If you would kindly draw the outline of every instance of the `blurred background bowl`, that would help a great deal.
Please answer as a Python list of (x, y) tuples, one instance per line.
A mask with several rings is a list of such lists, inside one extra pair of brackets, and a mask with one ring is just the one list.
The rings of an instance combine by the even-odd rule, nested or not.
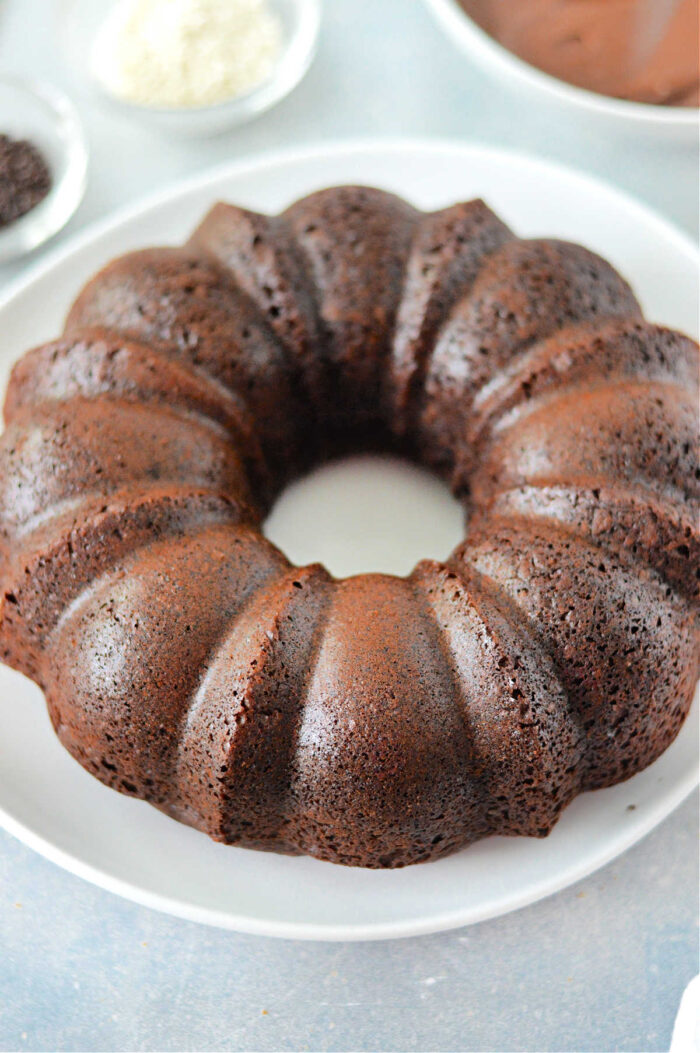
[(521, 92), (527, 91), (532, 102), (545, 104), (580, 122), (585, 122), (604, 136), (628, 135), (651, 142), (691, 146), (698, 143), (699, 116), (697, 107), (662, 106), (617, 99), (571, 85), (542, 71), (519, 58), (494, 39), (469, 16), (457, 0), (424, 0), (438, 23), (461, 51), (496, 79)]
[(38, 247), (65, 225), (76, 210), (84, 194), (87, 176), (88, 152), (81, 124), (76, 111), (67, 96), (49, 83), (4, 76), (0, 81), (0, 130), (14, 139), (27, 140), (36, 146), (47, 162), (51, 175), (51, 188), (43, 200), (23, 216), (0, 229), (0, 264), (15, 259)]
[(321, 20), (321, 0), (268, 0), (269, 9), (278, 18), (282, 28), (283, 40), (281, 52), (270, 75), (249, 92), (213, 105), (194, 107), (153, 107), (131, 103), (120, 99), (108, 92), (91, 70), (91, 58), (96, 36), (117, 0), (64, 0), (59, 7), (59, 26), (65, 58), (73, 76), (77, 74), (101, 100), (127, 118), (169, 135), (191, 137), (209, 137), (250, 120), (276, 104), (293, 90), (308, 71), (316, 52)]

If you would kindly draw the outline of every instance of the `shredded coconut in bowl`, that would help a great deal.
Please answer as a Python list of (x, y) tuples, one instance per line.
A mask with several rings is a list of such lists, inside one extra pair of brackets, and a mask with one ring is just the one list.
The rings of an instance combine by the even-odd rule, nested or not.
[(145, 106), (188, 108), (217, 104), (244, 94), (260, 84), (272, 71), (282, 49), (283, 33), (279, 19), (269, 8), (266, 0), (117, 0), (96, 37), (91, 58), (92, 73), (110, 94), (124, 101)]

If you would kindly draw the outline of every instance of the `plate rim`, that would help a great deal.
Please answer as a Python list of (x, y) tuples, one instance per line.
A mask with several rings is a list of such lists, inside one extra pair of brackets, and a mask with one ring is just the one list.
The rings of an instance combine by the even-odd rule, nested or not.
[[(555, 876), (530, 883), (521, 896), (510, 895), (505, 906), (496, 902), (484, 907), (472, 906), (416, 919), (357, 924), (321, 923), (273, 920), (197, 905), (161, 894), (114, 875), (59, 846), (15, 818), (0, 804), (0, 826), (32, 850), (81, 879), (132, 902), (190, 921), (247, 934), (308, 941), (355, 942), (405, 938), (431, 934), (469, 925), (510, 913), (561, 891), (606, 865), (645, 837), (692, 793), (698, 783), (698, 766), (660, 794), (632, 820), (626, 830), (598, 852), (558, 869)], [(422, 150), (453, 155), (476, 155), (558, 175), (592, 193), (602, 193), (640, 218), (650, 231), (657, 230), (697, 269), (700, 255), (691, 237), (644, 202), (595, 175), (557, 161), (485, 143), (442, 138), (397, 136), (386, 138), (354, 138), (267, 150), (240, 160), (224, 162), (151, 192), (91, 223), (48, 252), (8, 284), (0, 299), (0, 315), (20, 296), (59, 264), (148, 211), (222, 180), (250, 177), (257, 169), (367, 154), (413, 154)]]
[(615, 198), (674, 241), (679, 249), (690, 257), (696, 266), (700, 265), (700, 251), (690, 235), (671, 219), (667, 219), (636, 195), (614, 185), (606, 179), (563, 162), (478, 140), (461, 141), (444, 137), (409, 137), (394, 136), (385, 138), (362, 137), (347, 139), (338, 138), (324, 142), (261, 151), (249, 158), (219, 163), (187, 177), (170, 181), (164, 188), (153, 190), (91, 222), (68, 237), (65, 242), (52, 248), (11, 281), (0, 296), (0, 311), (4, 310), (14, 298), (65, 258), (154, 207), (224, 178), (238, 178), (259, 168), (332, 156), (360, 154), (370, 152), (395, 153), (412, 153), (422, 150), (434, 152), (479, 154), (562, 175), (566, 179)]
[(268, 920), (200, 906), (146, 890), (131, 882), (113, 876), (103, 869), (84, 862), (72, 853), (59, 848), (12, 817), (0, 805), (0, 827), (32, 850), (69, 873), (123, 899), (186, 921), (244, 934), (309, 942), (370, 942), (425, 936), (472, 925), (509, 914), (554, 895), (602, 868), (640, 842), (684, 802), (699, 784), (697, 768), (670, 792), (660, 795), (620, 837), (598, 854), (559, 870), (554, 880), (543, 880), (518, 897), (510, 897), (507, 907), (496, 905), (482, 909), (476, 907), (450, 911), (417, 920), (354, 924), (330, 924)]

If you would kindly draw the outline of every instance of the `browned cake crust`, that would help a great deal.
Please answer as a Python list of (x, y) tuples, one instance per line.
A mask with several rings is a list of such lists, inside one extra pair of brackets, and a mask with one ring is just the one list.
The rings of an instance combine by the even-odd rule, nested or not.
[[(622, 781), (653, 761), (676, 736), (690, 705), (698, 672), (698, 347), (686, 336), (645, 322), (630, 288), (608, 263), (581, 247), (555, 240), (520, 240), (479, 200), (424, 214), (393, 195), (365, 187), (340, 187), (309, 196), (274, 218), (219, 203), (183, 247), (134, 252), (109, 264), (80, 292), (61, 338), (26, 354), (9, 380), (0, 453), (0, 655), (43, 687), (56, 733), (75, 758), (100, 780), (224, 841), (370, 867), (396, 867), (442, 855), (491, 833), (545, 836), (576, 793)], [(319, 564), (297, 569), (261, 535), (261, 522), (284, 483), (321, 459), (359, 448), (394, 449), (439, 470), (466, 504), (468, 535), (446, 562), (423, 561), (406, 580), (376, 573), (335, 581)]]

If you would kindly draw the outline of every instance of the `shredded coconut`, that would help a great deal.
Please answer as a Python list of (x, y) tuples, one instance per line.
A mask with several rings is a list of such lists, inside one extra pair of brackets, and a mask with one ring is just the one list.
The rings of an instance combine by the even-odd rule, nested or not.
[(184, 108), (215, 104), (243, 94), (257, 86), (271, 73), (282, 47), (282, 26), (264, 0), (118, 0), (96, 36), (92, 57), (92, 68), (95, 76), (111, 94), (123, 100), (142, 105)]

